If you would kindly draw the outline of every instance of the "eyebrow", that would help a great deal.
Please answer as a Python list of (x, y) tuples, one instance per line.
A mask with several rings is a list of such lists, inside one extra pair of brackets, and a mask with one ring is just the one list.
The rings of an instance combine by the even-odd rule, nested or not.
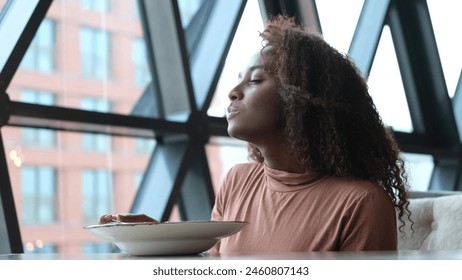
[(248, 68), (248, 72), (251, 72), (258, 69), (262, 69), (265, 67), (262, 65), (254, 65), (256, 66), (252, 66)]
[[(265, 67), (262, 65), (257, 65), (253, 66), (250, 66), (247, 70), (248, 74), (249, 73), (253, 71), (258, 69), (262, 69)], [(242, 77), (242, 73), (239, 73), (238, 76), (239, 78)]]

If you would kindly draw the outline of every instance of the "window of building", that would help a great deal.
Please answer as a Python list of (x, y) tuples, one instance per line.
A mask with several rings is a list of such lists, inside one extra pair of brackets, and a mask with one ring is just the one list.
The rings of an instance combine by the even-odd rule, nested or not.
[(84, 169), (82, 173), (82, 207), (84, 215), (84, 221), (91, 223), (97, 222), (102, 214), (111, 213), (113, 208), (112, 197), (112, 192), (113, 193), (111, 173), (104, 169)]
[(22, 222), (25, 224), (48, 224), (56, 222), (57, 216), (56, 176), (55, 168), (44, 166), (37, 167), (29, 166), (23, 166), (21, 170), (21, 186), (23, 203), (22, 204)]
[(147, 61), (146, 44), (143, 38), (137, 38), (133, 43), (132, 53), (132, 57), (134, 68), (134, 85), (141, 87), (146, 87), (151, 80), (151, 75)]
[(53, 72), (55, 69), (56, 60), (55, 58), (56, 52), (56, 48), (55, 44), (56, 40), (56, 31), (55, 22), (50, 19), (44, 19), (41, 24), (25, 55), (22, 61), (21, 66), (22, 68), (34, 71), (49, 73)]
[[(48, 129), (26, 128), (22, 128), (22, 143), (27, 146), (46, 148), (56, 147), (56, 132)], [(23, 89), (21, 92), (21, 101), (26, 103), (30, 103), (50, 106), (55, 105), (55, 95), (48, 91), (44, 91), (29, 89)]]
[[(106, 152), (111, 151), (112, 147), (111, 140), (110, 136), (102, 134), (92, 133), (82, 133), (82, 146), (85, 151)], [(84, 97), (81, 102), (81, 108), (85, 110), (101, 112), (110, 112), (110, 102), (107, 100), (96, 98), (88, 97)]]
[(96, 0), (98, 1), (92, 0), (80, 0), (80, 5), (83, 9), (92, 10), (98, 12), (110, 12), (111, 8), (111, 4), (110, 0)]
[(80, 46), (82, 69), (83, 77), (91, 79), (102, 80), (108, 80), (111, 75), (110, 71), (111, 67), (111, 62), (110, 58), (111, 52), (111, 41), (110, 34), (106, 31), (89, 27), (83, 27), (80, 32)]
[(119, 251), (121, 250), (111, 243), (95, 242), (87, 242), (83, 243), (83, 253), (87, 254), (90, 253), (104, 253), (121, 252)]

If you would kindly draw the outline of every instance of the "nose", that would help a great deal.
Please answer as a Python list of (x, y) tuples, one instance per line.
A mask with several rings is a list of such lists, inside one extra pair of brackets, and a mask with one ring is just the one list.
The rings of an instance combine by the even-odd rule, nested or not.
[(236, 86), (229, 92), (228, 97), (230, 101), (232, 101), (239, 100), (243, 98), (243, 93), (239, 86)]

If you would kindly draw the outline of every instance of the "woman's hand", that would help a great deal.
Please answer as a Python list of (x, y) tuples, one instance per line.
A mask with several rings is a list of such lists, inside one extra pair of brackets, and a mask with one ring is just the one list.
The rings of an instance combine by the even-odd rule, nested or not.
[(109, 214), (105, 214), (101, 216), (99, 220), (99, 224), (105, 224), (113, 222), (137, 223), (142, 222), (143, 222), (155, 224), (161, 223), (160, 222), (144, 214), (139, 214), (125, 213), (123, 214), (114, 214), (116, 215)]

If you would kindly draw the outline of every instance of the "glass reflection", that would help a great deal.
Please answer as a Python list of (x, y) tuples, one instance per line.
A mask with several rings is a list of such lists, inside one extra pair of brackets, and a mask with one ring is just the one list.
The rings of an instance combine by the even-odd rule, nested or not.
[[(2, 130), (9, 173), (25, 251), (29, 253), (43, 252), (53, 248), (61, 253), (73, 253), (85, 251), (85, 244), (103, 242), (82, 229), (84, 225), (97, 223), (100, 215), (111, 212), (129, 212), (150, 157), (155, 147), (155, 140), (123, 137), (108, 137), (113, 145), (105, 152), (85, 150), (81, 143), (84, 140), (81, 133), (67, 132), (56, 132), (57, 145), (52, 148), (39, 145), (25, 145), (22, 135), (25, 128), (3, 127)], [(44, 246), (40, 249), (35, 240), (40, 240)]]
[(138, 9), (138, 1), (115, 0), (109, 1), (82, 1), (54, 1), (22, 60), (20, 67), (16, 73), (8, 89), (8, 93), (11, 100), (21, 100), (21, 92), (25, 89), (53, 92), (57, 98), (53, 106), (73, 108), (80, 108), (84, 98), (92, 98), (104, 100), (111, 105), (111, 112), (119, 114), (130, 114), (146, 116), (154, 116), (154, 107), (134, 109), (137, 104), (153, 104), (154, 95), (152, 91), (145, 94), (152, 79), (148, 65), (148, 61), (142, 27), (139, 17), (135, 16)]

